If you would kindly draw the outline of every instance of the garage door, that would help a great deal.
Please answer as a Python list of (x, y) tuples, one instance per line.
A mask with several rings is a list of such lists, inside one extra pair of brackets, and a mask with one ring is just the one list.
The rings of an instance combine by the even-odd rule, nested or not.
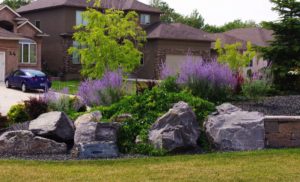
[[(188, 58), (187, 55), (166, 55), (166, 66), (171, 69), (176, 71), (176, 72), (180, 71), (180, 68), (182, 64), (186, 62), (186, 61), (191, 58)], [(193, 61), (194, 60), (198, 60), (201, 59), (201, 56), (192, 56)]]
[(0, 82), (3, 82), (5, 78), (5, 53), (4, 52), (0, 52)]

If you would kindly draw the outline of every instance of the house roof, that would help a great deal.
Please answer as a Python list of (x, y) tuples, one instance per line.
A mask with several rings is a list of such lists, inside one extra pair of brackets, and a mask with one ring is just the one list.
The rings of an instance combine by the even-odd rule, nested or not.
[(208, 37), (208, 33), (207, 33), (203, 31), (186, 25), (179, 23), (173, 23), (169, 24), (163, 23), (158, 23), (151, 26), (146, 29), (147, 33), (147, 38), (150, 39), (162, 39), (181, 40), (204, 41), (207, 41), (212, 42), (215, 41)]
[[(63, 6), (76, 7), (84, 8), (88, 7), (92, 7), (94, 1), (87, 3), (86, 0), (36, 0), (27, 5), (23, 6), (17, 10), (17, 12), (22, 13), (38, 10), (57, 7)], [(127, 10), (131, 10), (147, 12), (160, 13), (162, 12), (159, 9), (155, 8), (140, 2), (136, 0), (101, 0), (102, 7), (106, 9), (115, 8), (113, 9)]]
[(6, 30), (0, 27), (0, 39), (5, 40), (19, 40), (24, 39), (23, 37), (17, 34)]
[[(220, 39), (222, 43), (222, 45), (227, 44), (233, 44), (237, 42), (241, 42), (242, 44), (242, 49), (246, 49), (247, 45), (247, 42), (250, 41), (253, 45), (265, 47), (269, 45), (269, 41), (273, 41), (273, 31), (256, 27), (258, 28), (244, 28), (231, 30), (223, 33), (219, 33), (209, 34), (210, 38), (215, 40)], [(215, 44), (213, 44), (212, 47), (213, 49)]]
[(238, 39), (239, 39), (246, 41), (250, 41), (253, 45), (259, 46), (263, 46), (264, 47), (269, 45), (269, 41), (272, 41), (273, 39), (273, 32), (274, 31), (256, 27), (258, 28), (246, 28), (236, 29), (225, 32), (226, 35), (232, 36)]

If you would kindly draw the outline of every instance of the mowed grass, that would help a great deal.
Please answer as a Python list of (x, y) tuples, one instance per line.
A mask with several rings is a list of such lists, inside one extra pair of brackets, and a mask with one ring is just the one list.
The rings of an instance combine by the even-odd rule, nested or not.
[(64, 88), (68, 88), (69, 89), (69, 93), (72, 94), (76, 94), (78, 92), (78, 88), (80, 83), (80, 81), (52, 81), (52, 88), (50, 88), (56, 91), (60, 91), (64, 89)]
[(12, 160), (0, 160), (0, 181), (10, 181), (14, 182), (19, 181), (102, 181), (106, 182), (111, 181), (141, 182), (150, 181), (168, 181), (172, 182), (185, 181), (300, 181), (300, 149), (284, 149), (282, 150), (269, 150), (253, 152), (222, 153), (188, 156), (180, 156), (130, 159), (105, 160), (89, 161), (48, 162)]

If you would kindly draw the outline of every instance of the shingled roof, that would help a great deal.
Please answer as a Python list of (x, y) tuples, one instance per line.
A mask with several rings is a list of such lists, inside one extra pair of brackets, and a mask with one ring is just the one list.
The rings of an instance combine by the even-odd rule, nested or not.
[[(64, 6), (75, 7), (84, 8), (88, 7), (92, 7), (94, 0), (89, 3), (86, 2), (86, 0), (36, 0), (27, 5), (23, 6), (17, 10), (17, 12), (22, 13), (39, 10), (51, 8)], [(110, 8), (116, 9), (125, 10), (123, 11), (130, 10), (146, 12), (160, 13), (162, 12), (158, 9), (154, 8), (150, 6), (140, 2), (136, 0), (101, 0), (101, 7), (105, 9), (112, 9)]]
[(203, 31), (186, 25), (179, 23), (173, 23), (169, 24), (163, 23), (158, 23), (153, 25), (146, 29), (147, 33), (147, 38), (150, 39), (165, 39), (182, 40), (201, 41), (208, 41), (212, 42), (215, 40), (213, 40), (208, 37), (208, 33), (207, 33)]
[[(265, 47), (269, 45), (269, 42), (273, 40), (273, 31), (257, 27), (258, 28), (253, 27), (255, 28), (244, 28), (231, 30), (223, 33), (219, 33), (209, 34), (210, 38), (215, 40), (220, 39), (223, 45), (226, 44), (233, 44), (237, 42), (241, 42), (243, 47), (241, 48), (246, 49), (247, 43), (249, 40), (253, 45), (258, 46), (260, 46)], [(211, 46), (214, 47), (214, 44)]]
[(264, 47), (269, 45), (269, 42), (273, 40), (273, 32), (274, 31), (256, 27), (258, 28), (253, 27), (255, 28), (246, 28), (236, 29), (229, 31), (225, 32), (226, 35), (234, 36), (235, 37), (242, 40), (249, 41), (254, 45), (258, 46), (262, 46)]
[(24, 39), (24, 38), (15, 33), (13, 33), (2, 28), (0, 28), (0, 39), (9, 40), (19, 40)]

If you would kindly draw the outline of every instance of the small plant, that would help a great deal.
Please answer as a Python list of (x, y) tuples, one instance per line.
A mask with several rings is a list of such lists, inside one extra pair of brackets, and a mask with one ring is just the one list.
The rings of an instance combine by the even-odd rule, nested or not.
[(243, 95), (247, 97), (249, 99), (257, 100), (262, 97), (267, 96), (270, 91), (272, 90), (271, 86), (272, 85), (267, 82), (263, 80), (252, 80), (254, 81), (246, 82), (242, 87), (242, 91)]
[(29, 120), (29, 117), (25, 109), (25, 105), (23, 104), (19, 104), (12, 106), (9, 111), (7, 115), (8, 117), (8, 121), (9, 119), (10, 124), (18, 123), (22, 123), (25, 122)]
[(70, 97), (69, 92), (67, 87), (60, 92), (49, 91), (46, 93), (44, 95), (42, 99), (48, 106), (49, 110), (56, 111), (62, 111), (66, 113), (70, 113), (78, 111), (82, 111), (82, 108), (84, 108), (84, 104), (82, 103), (80, 99), (75, 96), (71, 96)]
[(31, 97), (29, 100), (25, 101), (24, 100), (25, 106), (25, 110), (28, 115), (30, 120), (34, 120), (35, 119), (42, 114), (47, 112), (48, 110), (48, 106), (46, 102), (43, 99), (39, 98)]
[(84, 81), (86, 82), (81, 83), (78, 94), (83, 100), (86, 105), (91, 106), (111, 105), (111, 104), (116, 102), (120, 100), (123, 94), (122, 91), (122, 83), (123, 83), (121, 70), (117, 72), (106, 72), (102, 79), (100, 80)]

